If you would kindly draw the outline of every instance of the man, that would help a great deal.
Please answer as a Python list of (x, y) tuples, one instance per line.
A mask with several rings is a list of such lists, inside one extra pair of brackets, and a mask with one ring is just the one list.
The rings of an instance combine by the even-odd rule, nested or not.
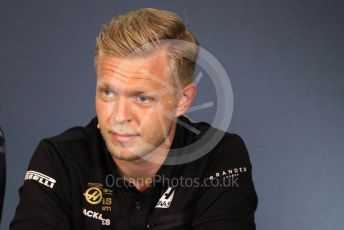
[(181, 20), (174, 13), (153, 9), (140, 9), (115, 18), (103, 27), (97, 39), (95, 58), (95, 64), (97, 76), (96, 95), (96, 107), (97, 115), (88, 126), (72, 128), (57, 136), (41, 141), (32, 158), (26, 175), (24, 184), (20, 191), (20, 202), (11, 225), (11, 229), (166, 229), (209, 229), (255, 229), (254, 214), (257, 203), (257, 198), (252, 181), (251, 166), (246, 148), (241, 138), (234, 134), (224, 133), (220, 142), (207, 153), (189, 162), (183, 162), (178, 157), (190, 153), (184, 150), (189, 146), (212, 138), (209, 133), (215, 134), (216, 130), (208, 124), (191, 122), (184, 114), (191, 105), (196, 93), (196, 87), (192, 80), (199, 48), (197, 40), (185, 27)]

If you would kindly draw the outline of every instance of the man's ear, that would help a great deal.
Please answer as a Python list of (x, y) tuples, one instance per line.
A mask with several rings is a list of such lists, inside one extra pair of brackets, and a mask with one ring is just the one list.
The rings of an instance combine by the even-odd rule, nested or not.
[(176, 110), (176, 117), (178, 117), (185, 113), (191, 106), (196, 95), (197, 89), (196, 85), (194, 83), (190, 83), (185, 86), (181, 90), (180, 94), (178, 98), (179, 100)]

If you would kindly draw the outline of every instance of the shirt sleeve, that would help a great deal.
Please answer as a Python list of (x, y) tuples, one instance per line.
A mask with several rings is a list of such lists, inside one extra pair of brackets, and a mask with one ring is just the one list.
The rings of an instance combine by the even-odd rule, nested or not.
[(222, 230), (228, 229), (235, 230), (253, 230), (256, 228), (254, 218), (254, 213), (257, 207), (258, 200), (252, 179), (252, 168), (247, 150), (245, 144), (239, 136), (233, 134), (229, 134), (220, 145), (219, 151), (214, 154), (218, 155), (211, 161), (210, 167), (207, 171), (205, 180), (197, 203), (195, 207), (195, 216), (192, 225), (192, 229), (197, 230), (207, 230), (211, 229)]
[(34, 153), (25, 176), (24, 184), (19, 190), (20, 201), (13, 220), (10, 225), (10, 230), (22, 230), (26, 229), (45, 230), (62, 229), (66, 230), (71, 229), (70, 213), (71, 207), (70, 189), (68, 185), (68, 178), (65, 161), (66, 161), (59, 153), (58, 147), (52, 143), (46, 140), (40, 141), (40, 143)]

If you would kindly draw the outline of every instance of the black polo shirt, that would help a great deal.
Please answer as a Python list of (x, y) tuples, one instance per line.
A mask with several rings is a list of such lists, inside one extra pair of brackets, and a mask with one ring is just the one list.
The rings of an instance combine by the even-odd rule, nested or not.
[[(25, 176), (24, 185), (19, 189), (20, 200), (15, 216), (10, 226), (12, 230), (27, 229), (65, 229), (81, 229), (85, 230), (112, 229), (189, 229), (201, 230), (212, 228), (217, 230), (232, 229), (255, 229), (254, 215), (257, 205), (257, 197), (252, 180), (250, 160), (245, 146), (241, 138), (234, 134), (224, 133), (223, 137), (216, 147), (200, 158), (188, 163), (173, 165), (163, 165), (159, 170), (151, 186), (142, 192), (138, 191), (134, 186), (119, 176), (115, 164), (107, 150), (105, 144), (97, 127), (97, 121), (95, 117), (88, 126), (72, 128), (55, 137), (42, 140), (34, 153)], [(177, 125), (176, 132), (171, 149), (176, 149), (190, 145), (200, 138), (203, 134), (213, 128), (209, 124), (202, 122), (198, 123), (192, 122), (184, 116), (179, 118), (185, 125)], [(198, 134), (190, 131), (190, 127), (200, 130)]]

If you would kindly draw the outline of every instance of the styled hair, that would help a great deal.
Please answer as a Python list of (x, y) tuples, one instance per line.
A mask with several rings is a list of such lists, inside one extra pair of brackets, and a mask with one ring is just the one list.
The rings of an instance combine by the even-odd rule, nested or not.
[(193, 81), (195, 66), (199, 51), (199, 43), (189, 30), (187, 30), (181, 19), (174, 13), (167, 11), (150, 8), (144, 8), (129, 12), (126, 14), (115, 17), (103, 26), (96, 40), (95, 59), (95, 64), (99, 54), (103, 53), (117, 56), (126, 57), (129, 55), (148, 55), (156, 48), (163, 47), (167, 47), (168, 53), (169, 65), (167, 69), (172, 80), (182, 86)]

